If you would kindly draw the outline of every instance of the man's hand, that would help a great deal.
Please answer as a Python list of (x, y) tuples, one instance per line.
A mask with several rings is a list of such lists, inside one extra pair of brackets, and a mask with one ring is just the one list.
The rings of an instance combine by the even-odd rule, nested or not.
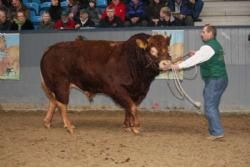
[(172, 70), (180, 70), (179, 65), (177, 64), (172, 64), (171, 67)]
[(194, 55), (196, 51), (194, 50), (190, 50), (188, 53), (188, 54), (190, 57)]

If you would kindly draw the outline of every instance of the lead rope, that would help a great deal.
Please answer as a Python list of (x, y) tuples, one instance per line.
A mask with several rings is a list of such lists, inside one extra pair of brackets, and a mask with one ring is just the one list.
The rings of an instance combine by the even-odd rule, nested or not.
[[(185, 98), (196, 107), (199, 109), (201, 108), (201, 102), (193, 100), (186, 92), (183, 88), (180, 82), (180, 80), (178, 76), (177, 75), (177, 71), (173, 69), (172, 68), (173, 73), (174, 83), (176, 88), (180, 95), (181, 96), (177, 96), (171, 88), (170, 84), (169, 83), (168, 81), (167, 83), (169, 88), (171, 92), (177, 99), (184, 100), (184, 98)], [(191, 80), (195, 78), (196, 77), (198, 72), (197, 67), (196, 65), (195, 67), (195, 72), (192, 77), (187, 78), (183, 77), (185, 79)], [(183, 57), (189, 56), (188, 55), (188, 53), (186, 53)]]
[(186, 98), (189, 102), (191, 102), (194, 106), (198, 108), (198, 109), (201, 108), (201, 103), (198, 101), (193, 100), (186, 92), (183, 88), (180, 82), (180, 80), (177, 75), (177, 71), (172, 69), (174, 76), (173, 74), (174, 78), (174, 81), (176, 88), (180, 94), (183, 98), (182, 99)]

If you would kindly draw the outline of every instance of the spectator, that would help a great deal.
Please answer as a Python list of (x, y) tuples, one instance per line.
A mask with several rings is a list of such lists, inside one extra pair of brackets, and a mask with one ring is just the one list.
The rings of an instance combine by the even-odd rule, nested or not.
[(78, 29), (78, 28), (91, 27), (95, 27), (95, 23), (89, 18), (89, 14), (88, 14), (87, 10), (83, 9), (80, 10), (80, 15), (76, 22), (75, 28)]
[(39, 28), (41, 30), (45, 30), (54, 29), (54, 22), (52, 22), (50, 15), (48, 11), (44, 11), (41, 17), (41, 22)]
[(164, 1), (158, 0), (151, 0), (150, 3), (150, 4), (148, 8), (148, 12), (149, 22), (152, 22), (150, 23), (154, 22), (154, 24), (157, 24), (158, 20), (159, 22), (160, 13), (160, 9), (166, 5), (162, 2)]
[(131, 0), (127, 7), (126, 19), (125, 24), (127, 26), (147, 26), (146, 13), (145, 7), (142, 1), (140, 0)]
[(23, 4), (21, 0), (11, 0), (10, 15), (9, 19), (10, 18), (12, 21), (16, 16), (17, 11), (23, 11), (26, 19), (27, 18), (29, 17), (29, 11), (27, 7)]
[(10, 26), (11, 24), (9, 20), (7, 20), (7, 14), (5, 9), (4, 8), (0, 8), (0, 30), (2, 31), (11, 29), (10, 28)]
[(34, 30), (34, 27), (32, 22), (26, 17), (25, 12), (26, 11), (19, 10), (21, 11), (17, 11), (16, 16), (14, 19), (12, 24), (11, 25), (10, 30), (15, 30), (19, 31), (24, 30)]
[(78, 0), (80, 8), (81, 9), (87, 9), (87, 8), (89, 4), (88, 5), (88, 0)]
[(160, 14), (159, 21), (155, 22), (151, 22), (150, 26), (175, 26), (177, 25), (176, 22), (174, 18), (171, 14), (171, 12), (169, 8), (167, 7), (162, 7), (160, 11)]
[(70, 20), (69, 13), (67, 11), (63, 11), (61, 15), (61, 18), (57, 21), (56, 21), (55, 25), (55, 29), (62, 29), (60, 30), (67, 29), (74, 29), (75, 27), (75, 21), (71, 19)]
[(54, 23), (55, 22), (61, 18), (61, 14), (63, 10), (60, 4), (59, 0), (51, 0), (51, 5), (48, 11), (49, 11), (50, 17), (51, 15), (51, 19)]
[(189, 0), (170, 0), (169, 3), (169, 8), (170, 8), (173, 13), (174, 11), (174, 16), (176, 19), (177, 20), (182, 23), (182, 25), (194, 26), (192, 25), (194, 25), (192, 16), (193, 12), (193, 7)]
[(93, 22), (94, 20), (95, 25), (97, 26), (99, 25), (99, 21), (101, 18), (101, 10), (97, 8), (96, 7), (96, 1), (94, 0), (89, 0), (89, 8), (88, 6), (87, 11), (89, 15), (89, 17), (90, 17)]
[(100, 23), (100, 27), (119, 27), (123, 26), (123, 23), (121, 19), (119, 18), (121, 17), (115, 16), (115, 12), (114, 8), (110, 7), (105, 10), (106, 12), (106, 16), (102, 19), (101, 19)]
[(78, 1), (76, 0), (67, 0), (68, 3), (67, 10), (69, 13), (69, 17), (74, 20), (78, 19), (77, 18), (78, 13), (79, 13), (80, 6)]
[(199, 17), (204, 5), (204, 2), (201, 0), (190, 0), (190, 2), (193, 6), (193, 11), (192, 16), (195, 22), (196, 21), (202, 21)]
[[(126, 7), (124, 3), (122, 1), (118, 0), (112, 0), (110, 4), (108, 5), (106, 9), (110, 8), (113, 8), (114, 10), (114, 15), (120, 17), (120, 18), (123, 22), (125, 21), (126, 11)], [(107, 14), (106, 10), (103, 13), (101, 18), (103, 19), (104, 18), (108, 15)]]

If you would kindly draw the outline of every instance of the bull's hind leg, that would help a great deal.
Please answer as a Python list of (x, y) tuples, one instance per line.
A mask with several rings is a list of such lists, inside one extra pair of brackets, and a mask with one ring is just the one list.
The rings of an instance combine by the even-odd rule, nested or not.
[(44, 119), (43, 120), (44, 125), (46, 128), (50, 128), (51, 126), (52, 119), (56, 108), (56, 102), (55, 98), (53, 94), (47, 87), (43, 80), (43, 78), (41, 84), (43, 89), (49, 100), (48, 110)]
[(56, 108), (56, 101), (54, 99), (50, 99), (49, 102), (48, 110), (45, 117), (43, 121), (44, 122), (44, 126), (47, 128), (50, 128), (51, 126), (52, 119)]
[(67, 105), (64, 104), (58, 101), (57, 100), (57, 105), (61, 113), (62, 118), (64, 123), (64, 127), (68, 129), (66, 130), (70, 131), (68, 132), (72, 134), (74, 133), (74, 130), (75, 126), (73, 126), (68, 118), (67, 111)]

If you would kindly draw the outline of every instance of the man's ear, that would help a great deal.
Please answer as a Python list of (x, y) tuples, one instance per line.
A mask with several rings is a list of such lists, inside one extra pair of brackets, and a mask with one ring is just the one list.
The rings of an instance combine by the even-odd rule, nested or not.
[(136, 43), (138, 47), (142, 49), (146, 49), (147, 45), (147, 43), (146, 43), (140, 39), (136, 39)]

